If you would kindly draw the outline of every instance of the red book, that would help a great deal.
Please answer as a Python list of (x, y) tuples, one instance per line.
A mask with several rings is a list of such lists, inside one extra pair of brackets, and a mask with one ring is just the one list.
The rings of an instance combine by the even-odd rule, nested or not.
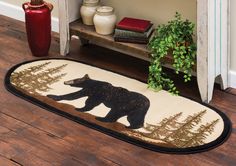
[(121, 29), (133, 31), (139, 32), (143, 32), (142, 33), (147, 31), (150, 27), (151, 26), (152, 26), (151, 22), (147, 20), (144, 20), (132, 18), (131, 18), (126, 17), (122, 19), (116, 26), (116, 28)]

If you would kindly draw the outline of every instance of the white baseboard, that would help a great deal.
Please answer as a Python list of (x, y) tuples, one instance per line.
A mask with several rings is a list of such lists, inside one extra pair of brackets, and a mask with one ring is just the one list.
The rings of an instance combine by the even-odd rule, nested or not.
[(236, 71), (230, 71), (229, 74), (229, 86), (233, 88), (236, 88)]
[[(24, 22), (25, 20), (25, 15), (23, 9), (21, 7), (14, 5), (4, 2), (0, 1), (0, 15), (4, 15), (8, 17), (15, 18), (13, 19), (19, 20)], [(59, 32), (59, 19), (55, 17), (52, 17), (52, 31), (57, 32)]]

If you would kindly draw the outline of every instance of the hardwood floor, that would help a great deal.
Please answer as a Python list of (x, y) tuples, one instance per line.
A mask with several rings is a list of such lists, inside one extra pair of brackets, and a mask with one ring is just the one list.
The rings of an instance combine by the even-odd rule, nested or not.
[[(233, 131), (228, 141), (219, 147), (210, 151), (202, 153), (189, 155), (172, 155), (153, 152), (130, 144), (111, 137), (42, 109), (9, 93), (4, 87), (3, 81), (5, 74), (10, 67), (26, 60), (37, 59), (36, 57), (32, 57), (27, 44), (27, 40), (23, 23), (0, 15), (0, 84), (0, 106), (0, 165), (3, 166), (13, 165), (18, 166), (45, 166), (58, 165), (63, 166), (84, 165), (86, 166), (97, 165), (101, 166), (106, 165), (123, 165), (121, 166), (133, 165), (137, 166), (154, 165), (201, 166), (225, 166), (236, 165), (236, 95), (235, 90), (228, 90), (233, 93), (230, 93), (219, 90), (217, 86), (214, 91), (213, 101), (209, 104), (219, 109), (229, 116), (233, 124)], [(78, 59), (105, 68), (111, 69), (139, 79), (146, 80), (147, 76), (148, 63), (111, 51), (91, 45), (87, 47), (80, 48), (78, 40), (72, 39), (71, 52), (68, 57)], [(197, 100), (201, 100), (197, 89), (196, 79), (189, 84), (185, 84), (176, 78), (177, 85), (181, 90), (181, 94), (188, 96)], [(49, 56), (54, 57), (59, 57), (59, 42), (58, 35), (54, 34)]]

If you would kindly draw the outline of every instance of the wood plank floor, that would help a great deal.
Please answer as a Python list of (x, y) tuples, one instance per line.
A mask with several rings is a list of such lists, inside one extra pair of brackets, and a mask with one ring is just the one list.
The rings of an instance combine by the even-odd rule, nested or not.
[[(112, 165), (124, 166), (131, 165), (139, 166), (158, 165), (195, 166), (236, 166), (236, 96), (235, 90), (231, 89), (226, 92), (219, 90), (216, 85), (214, 92), (213, 100), (210, 104), (219, 109), (229, 116), (233, 123), (233, 132), (229, 140), (219, 147), (210, 151), (198, 154), (186, 155), (172, 155), (153, 152), (124, 142), (96, 131), (44, 110), (9, 93), (4, 87), (3, 82), (5, 74), (10, 67), (17, 63), (37, 58), (31, 56), (26, 39), (24, 24), (18, 21), (2, 16), (0, 16), (0, 85), (0, 159), (0, 166), (9, 166), (13, 165), (18, 166), (55, 166), (53, 165), (63, 166), (86, 165), (84, 166), (99, 165), (97, 166)], [(78, 40), (72, 40), (71, 45), (71, 52), (68, 57), (77, 59), (105, 68), (111, 69), (139, 79), (147, 80), (148, 63), (121, 54), (98, 47), (92, 45), (87, 47), (80, 48)], [(177, 86), (179, 87), (182, 94), (200, 101), (199, 94), (197, 90), (196, 79), (189, 84), (185, 84), (176, 77)], [(49, 56), (54, 57), (58, 57), (59, 49), (59, 42), (58, 35), (54, 34)]]

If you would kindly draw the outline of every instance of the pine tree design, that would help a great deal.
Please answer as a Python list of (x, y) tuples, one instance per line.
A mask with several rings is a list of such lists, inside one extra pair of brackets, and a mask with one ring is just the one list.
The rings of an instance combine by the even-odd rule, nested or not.
[(142, 134), (144, 135), (142, 136), (150, 137), (154, 139), (162, 139), (166, 137), (172, 133), (173, 131), (171, 129), (175, 128), (181, 124), (177, 122), (178, 118), (183, 114), (181, 113), (179, 113), (175, 115), (168, 118), (163, 119), (158, 125), (146, 124), (146, 127), (144, 127), (145, 130), (149, 132), (149, 133)]
[(187, 142), (194, 136), (194, 132), (192, 132), (192, 130), (195, 126), (201, 122), (201, 119), (206, 112), (206, 110), (203, 111), (193, 115), (194, 116), (190, 115), (183, 121), (182, 125), (178, 126), (171, 134), (164, 138), (165, 141), (170, 143), (178, 147), (181, 147)]
[(182, 113), (179, 113), (169, 117), (170, 118), (164, 118), (161, 122), (156, 125), (148, 124), (143, 128), (146, 132), (141, 132), (135, 131), (131, 134), (133, 132), (127, 132), (125, 133), (131, 136), (132, 135), (135, 137), (138, 137), (144, 140), (150, 140), (150, 142), (164, 142), (168, 145), (170, 145), (174, 147), (182, 148), (193, 147), (199, 146), (205, 144), (205, 141), (209, 135), (213, 133), (216, 125), (219, 121), (219, 119), (217, 119), (209, 123), (209, 122), (205, 124), (201, 124), (202, 119), (204, 115), (205, 115), (207, 111), (205, 110), (198, 113), (189, 116), (183, 120), (180, 120), (181, 116), (182, 118)]
[(188, 142), (181, 147), (192, 147), (202, 145), (204, 144), (204, 141), (207, 137), (208, 136), (214, 132), (214, 128), (215, 126), (219, 121), (219, 119), (213, 121), (210, 123), (205, 124), (207, 125), (201, 125), (199, 129), (197, 131)]
[(28, 93), (35, 94), (39, 94), (39, 92), (46, 92), (50, 90), (50, 85), (57, 82), (63, 77), (67, 74), (63, 73), (64, 74), (58, 74), (56, 73), (60, 73), (63, 68), (67, 66), (67, 64), (63, 64), (63, 65), (52, 68), (50, 68), (46, 69), (46, 67), (52, 62), (45, 62), (45, 63), (30, 67), (21, 71), (17, 72), (13, 72), (10, 79), (11, 83), (15, 86), (28, 92)]

